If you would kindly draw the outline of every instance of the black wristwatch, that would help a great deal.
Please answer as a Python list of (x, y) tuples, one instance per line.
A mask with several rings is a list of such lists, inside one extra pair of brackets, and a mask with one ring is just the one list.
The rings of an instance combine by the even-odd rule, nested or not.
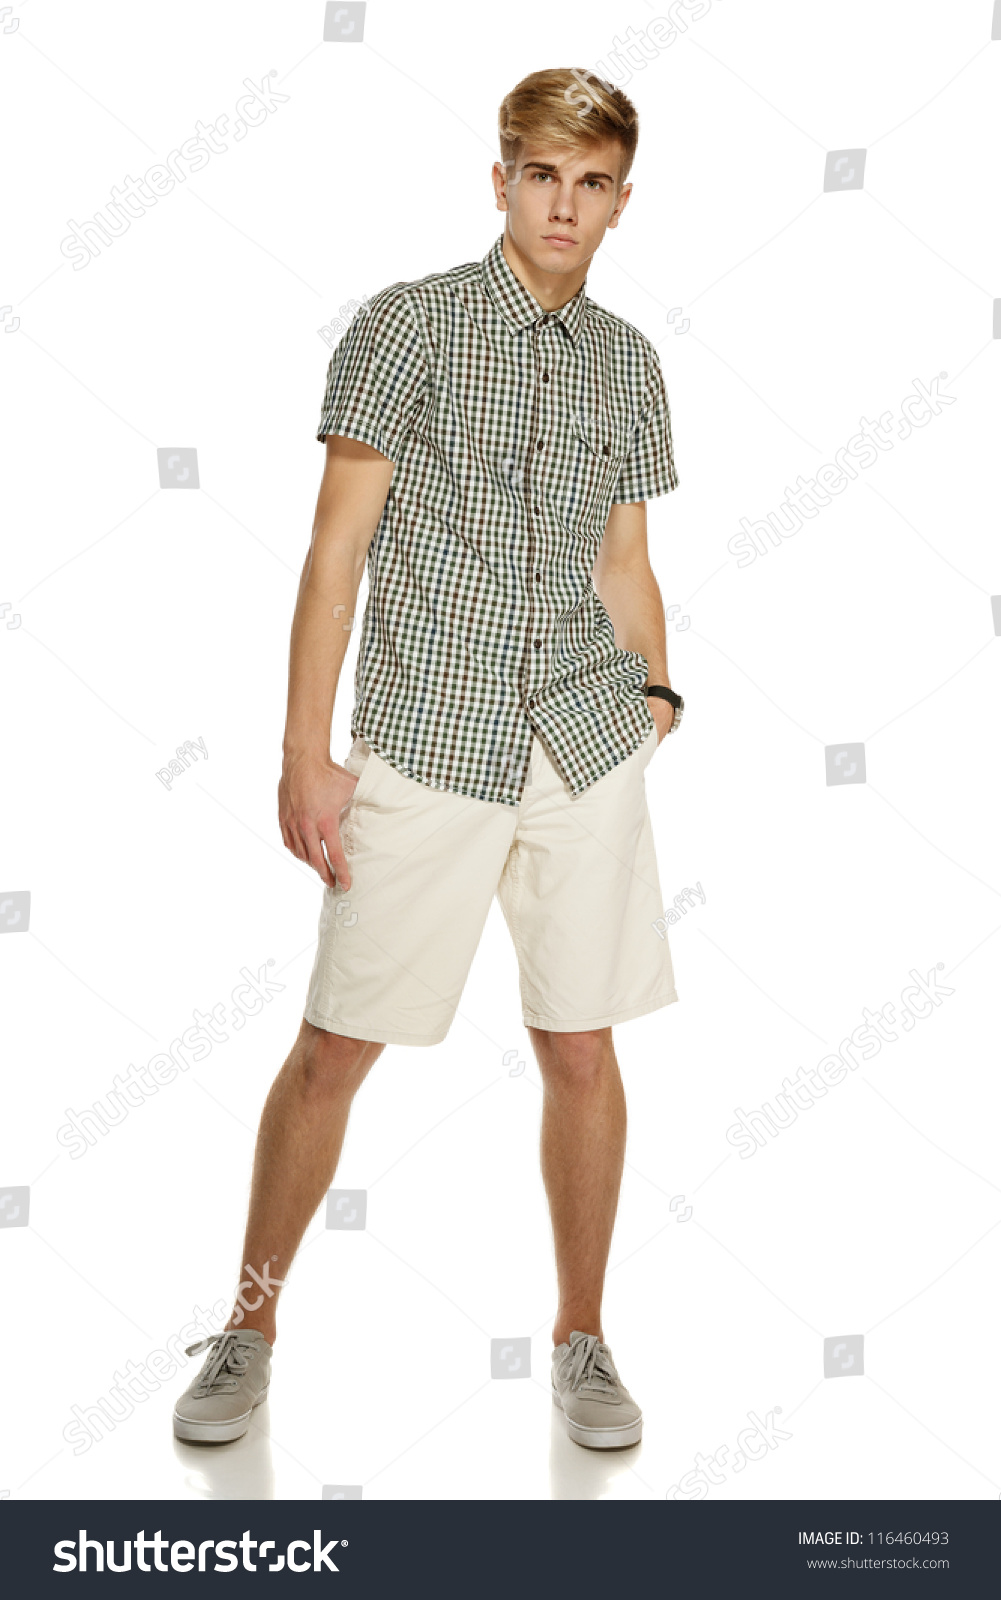
[(674, 716), (668, 734), (674, 733), (681, 721), (684, 709), (684, 699), (669, 687), (661, 685), (647, 685), (645, 691), (647, 696), (654, 695), (665, 699), (674, 707)]

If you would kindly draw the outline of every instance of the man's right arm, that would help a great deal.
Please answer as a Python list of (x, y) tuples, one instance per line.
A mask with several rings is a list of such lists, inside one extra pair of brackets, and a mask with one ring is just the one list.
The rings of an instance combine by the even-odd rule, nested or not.
[[(282, 773), (278, 791), (280, 828), (287, 849), (313, 866), (326, 885), (350, 887), (350, 876), (340, 843), (339, 826), (358, 779), (330, 758), (330, 732), (336, 688), (351, 632), (351, 623), (370, 542), (383, 511), (393, 472), (393, 462), (369, 445), (337, 435), (327, 435), (325, 466), (317, 503), (310, 546), (303, 567), (291, 631), (288, 698)], [(323, 856), (324, 843), (333, 873)]]

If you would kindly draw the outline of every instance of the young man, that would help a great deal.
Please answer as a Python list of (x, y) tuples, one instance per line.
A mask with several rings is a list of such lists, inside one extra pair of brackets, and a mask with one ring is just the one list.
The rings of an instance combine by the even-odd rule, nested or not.
[[(683, 704), (668, 683), (663, 602), (647, 554), (645, 501), (677, 487), (668, 403), (657, 354), (649, 339), (584, 295), (588, 263), (627, 205), (639, 123), (622, 91), (593, 84), (582, 116), (579, 77), (555, 69), (530, 75), (502, 103), (494, 188), (506, 228), (482, 260), (383, 289), (351, 324), (332, 355), (317, 438), (326, 439), (326, 463), (294, 618), (279, 819), (286, 846), (324, 881), (318, 943), (300, 1035), (270, 1092), (260, 1124), (246, 1237), (244, 1293), (223, 1333), (203, 1343), (210, 1355), (174, 1411), (181, 1438), (239, 1438), (269, 1388), (277, 1290), (335, 1172), (353, 1096), (385, 1045), (431, 1046), (446, 1037), (495, 892), (518, 952), (522, 1006), (544, 1084), (540, 1156), (554, 1233), (559, 1299), (553, 1333), (552, 1393), (576, 1442), (604, 1449), (637, 1443), (643, 1420), (604, 1343), (600, 1305), (624, 1157), (626, 1110), (611, 1028), (676, 1000), (669, 946), (653, 926), (663, 910), (643, 774), (661, 739), (677, 726)], [(350, 752), (343, 767), (329, 758), (332, 707), (365, 563), (371, 587), (359, 644)]]

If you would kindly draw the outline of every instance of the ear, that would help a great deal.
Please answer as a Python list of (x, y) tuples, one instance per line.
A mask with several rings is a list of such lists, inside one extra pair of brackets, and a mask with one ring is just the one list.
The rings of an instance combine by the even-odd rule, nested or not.
[(496, 161), (491, 170), (491, 175), (496, 197), (496, 208), (501, 211), (508, 211), (507, 191), (509, 182), (507, 165), (501, 161)]

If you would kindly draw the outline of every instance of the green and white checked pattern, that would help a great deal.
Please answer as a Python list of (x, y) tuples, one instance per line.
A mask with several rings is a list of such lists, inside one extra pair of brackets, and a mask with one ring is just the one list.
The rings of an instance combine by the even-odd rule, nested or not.
[(331, 356), (317, 439), (333, 433), (366, 442), (396, 463), (390, 490), (368, 552), (369, 595), (360, 636), (351, 729), (399, 773), (434, 788), (517, 806), (529, 769), (533, 729), (544, 739), (573, 796), (583, 792), (644, 743), (654, 725), (644, 692), (649, 668), (645, 656), (619, 647), (590, 575), (612, 505), (665, 495), (677, 486), (668, 401), (657, 351), (644, 335), (579, 292), (567, 305), (546, 315), (503, 256), (501, 234), (482, 260), (385, 288), (354, 318)]

